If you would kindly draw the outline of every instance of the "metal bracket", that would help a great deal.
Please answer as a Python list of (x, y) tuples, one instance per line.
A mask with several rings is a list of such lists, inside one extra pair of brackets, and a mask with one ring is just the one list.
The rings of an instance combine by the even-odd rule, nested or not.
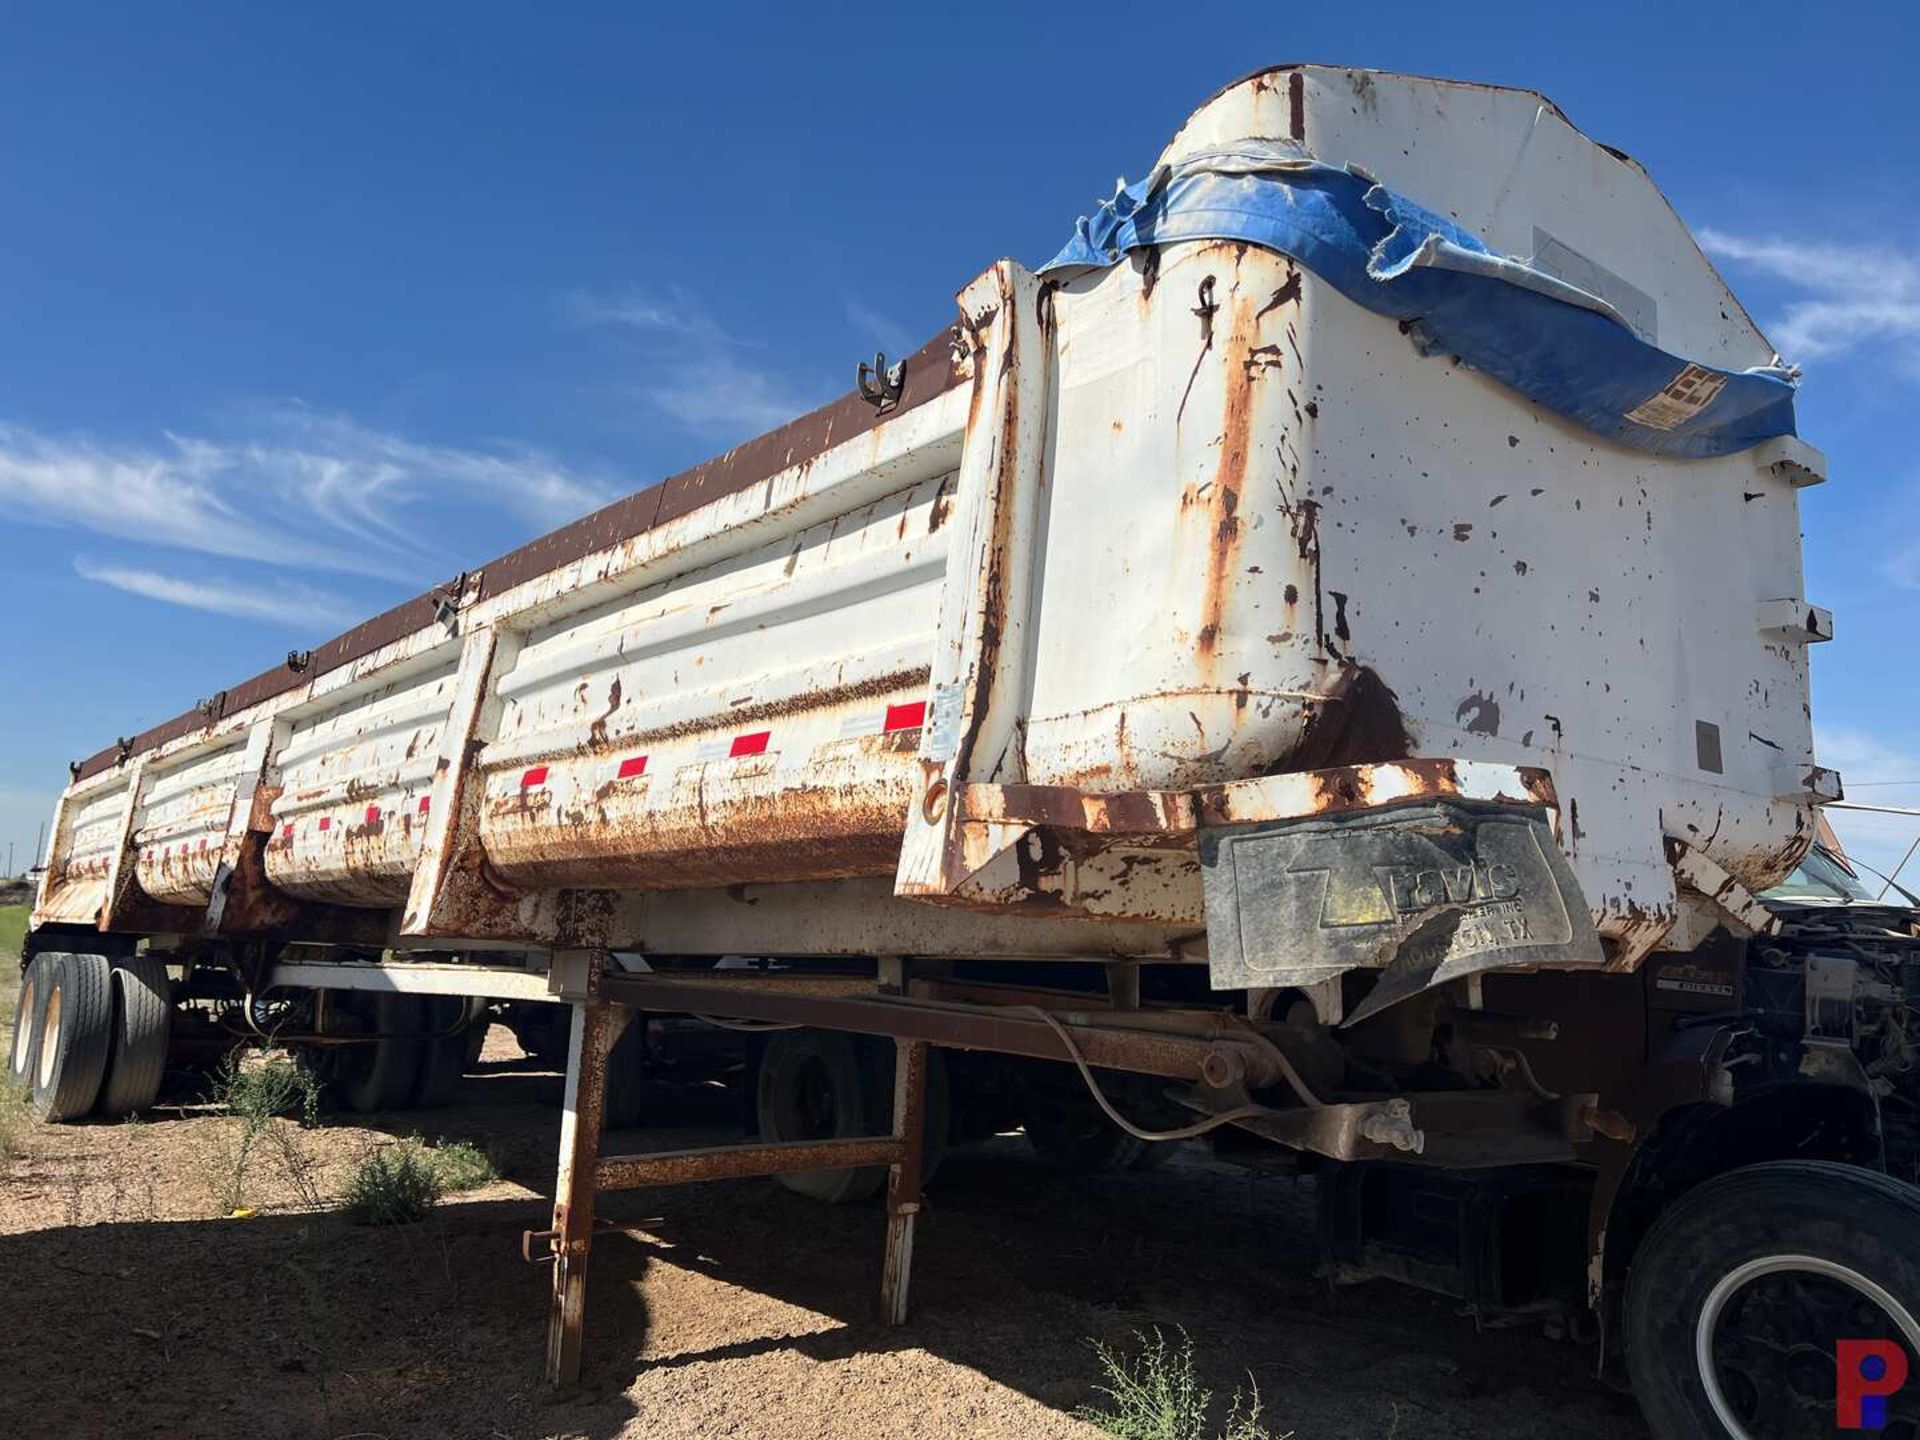
[(904, 394), (905, 372), (905, 361), (901, 360), (889, 366), (884, 352), (877, 352), (871, 365), (864, 361), (857, 366), (856, 383), (860, 397), (883, 414), (896, 407)]

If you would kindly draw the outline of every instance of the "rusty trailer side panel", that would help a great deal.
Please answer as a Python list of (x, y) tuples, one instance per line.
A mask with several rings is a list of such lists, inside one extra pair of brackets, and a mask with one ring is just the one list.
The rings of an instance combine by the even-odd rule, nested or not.
[[(1286, 256), (1239, 241), (1187, 240), (1048, 283), (1005, 260), (960, 292), (954, 328), (909, 358), (898, 396), (851, 397), (503, 557), (81, 765), (58, 811), (36, 925), (154, 920), (234, 935), (262, 914), (299, 939), (303, 904), (366, 914), (403, 946), (455, 940), (742, 951), (791, 916), (789, 950), (838, 953), (908, 937), (928, 952), (1131, 954), (1205, 955), (1199, 831), (1451, 795), (1530, 807), (1550, 826), (1608, 964), (1630, 968), (1687, 918), (1726, 910), (1691, 880), (1711, 864), (1737, 887), (1763, 887), (1796, 862), (1834, 778), (1813, 766), (1805, 649), (1825, 628), (1782, 621), (1803, 612), (1796, 487), (1820, 478), (1818, 455), (1794, 441), (1711, 460), (1663, 459), (1608, 443), (1409, 339)], [(1195, 114), (1162, 158), (1166, 164), (1234, 140), (1282, 137), (1327, 161), (1356, 164), (1514, 253), (1571, 256), (1675, 350), (1724, 365), (1760, 365), (1772, 354), (1647, 177), (1525, 92), (1308, 66), (1230, 86)]]

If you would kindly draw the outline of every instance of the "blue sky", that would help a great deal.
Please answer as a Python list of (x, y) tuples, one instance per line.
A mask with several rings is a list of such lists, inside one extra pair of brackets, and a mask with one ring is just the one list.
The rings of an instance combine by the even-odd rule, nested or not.
[[(1455, 7), (865, 6), (805, 18), (789, 7), (489, 6), (15, 5), (0, 19), (0, 555), (13, 612), (0, 637), (0, 842), (25, 855), (72, 758), (157, 720), (464, 567), (844, 391), (861, 355), (914, 345), (950, 319), (952, 292), (1000, 254), (1042, 262), (1118, 175), (1137, 176), (1186, 113), (1223, 82), (1266, 63), (1307, 58), (1540, 88), (1591, 134), (1646, 163), (1787, 357), (1805, 367), (1800, 430), (1832, 456), (1834, 481), (1804, 496), (1810, 598), (1837, 611), (1838, 640), (1816, 651), (1815, 703), (1824, 760), (1844, 770), (1857, 797), (1920, 806), (1920, 764), (1911, 643), (1920, 593), (1920, 261), (1900, 243), (1920, 218), (1920, 23), (1909, 7), (1694, 3), (1512, 11)], [(1843, 828), (1872, 857), (1898, 856), (1912, 825)]]

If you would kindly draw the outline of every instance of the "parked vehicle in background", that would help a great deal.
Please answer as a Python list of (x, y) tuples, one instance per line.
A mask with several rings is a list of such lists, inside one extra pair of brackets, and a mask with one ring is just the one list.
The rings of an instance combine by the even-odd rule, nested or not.
[[(1038, 274), (1003, 260), (961, 290), (956, 325), (833, 404), (500, 558), (74, 765), (37, 904), (14, 1067), (52, 1120), (149, 1104), (160, 1055), (258, 1033), (307, 1049), (345, 1105), (432, 1104), (451, 1095), (480, 1003), (569, 1073), (554, 1226), (526, 1241), (555, 1262), (549, 1375), (576, 1374), (597, 1190), (768, 1172), (826, 1201), (888, 1190), (887, 1314), (901, 1319), (921, 1179), (948, 1140), (1022, 1125), (1043, 1154), (1086, 1172), (1138, 1164), (1178, 1136), (1319, 1175), (1323, 1235), (1339, 1278), (1390, 1275), (1494, 1311), (1582, 1316), (1663, 1437), (1830, 1434), (1856, 1341), (1902, 1376), (1920, 1348), (1913, 910), (1865, 901), (1813, 844), (1817, 806), (1841, 790), (1813, 758), (1805, 652), (1832, 624), (1802, 593), (1797, 493), (1826, 469), (1792, 430), (1791, 377), (1644, 172), (1532, 93), (1365, 71), (1288, 65), (1227, 86)], [(761, 1140), (738, 1150), (604, 1156), (600, 1123), (634, 1115), (626, 1081), (649, 1064), (739, 1065)], [(1894, 1421), (1920, 1424), (1920, 1387), (1886, 1397)]]

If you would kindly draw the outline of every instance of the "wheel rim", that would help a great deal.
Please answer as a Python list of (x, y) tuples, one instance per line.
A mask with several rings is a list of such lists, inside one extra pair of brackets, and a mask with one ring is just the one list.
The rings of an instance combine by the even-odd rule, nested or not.
[[(1844, 1338), (1897, 1340), (1905, 1345), (1910, 1367), (1920, 1374), (1920, 1320), (1880, 1285), (1852, 1268), (1824, 1258), (1803, 1255), (1773, 1255), (1750, 1260), (1728, 1272), (1711, 1290), (1696, 1323), (1695, 1361), (1709, 1405), (1732, 1440), (1757, 1440), (1750, 1426), (1763, 1415), (1767, 1439), (1835, 1434), (1836, 1388), (1835, 1341)], [(1888, 1425), (1880, 1433), (1887, 1440), (1920, 1440), (1920, 1396), (1912, 1388), (1888, 1398)]]
[(13, 1037), (11, 1072), (18, 1077), (29, 1078), (29, 1064), (34, 1028), (33, 1022), (37, 985), (30, 969), (17, 998), (17, 1013), (20, 1018)]
[(38, 1073), (38, 1085), (43, 1089), (50, 1086), (55, 1072), (62, 1016), (62, 991), (57, 986), (50, 991), (46, 1006), (46, 1012), (41, 1031)]

